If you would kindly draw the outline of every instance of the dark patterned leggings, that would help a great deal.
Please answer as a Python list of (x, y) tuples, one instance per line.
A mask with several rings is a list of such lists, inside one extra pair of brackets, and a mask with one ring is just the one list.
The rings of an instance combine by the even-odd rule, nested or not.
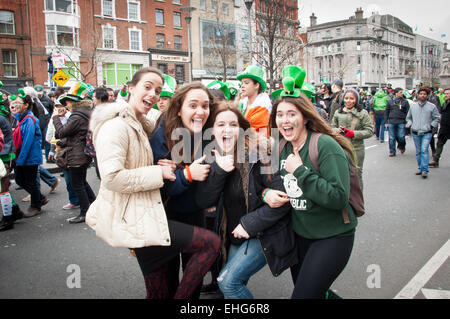
[[(192, 255), (184, 270), (182, 279), (178, 286), (173, 299), (188, 299), (200, 283), (202, 282), (203, 278), (217, 257), (220, 245), (220, 240), (218, 236), (212, 232), (203, 228), (177, 223), (192, 228), (192, 239), (186, 244), (172, 242), (177, 239), (177, 236), (172, 236), (172, 229), (171, 234), (172, 246), (165, 248), (171, 252), (172, 258), (180, 253), (187, 253)], [(144, 274), (145, 283), (147, 292), (147, 299), (166, 299), (170, 297), (169, 288), (170, 286), (169, 265), (168, 261), (154, 271), (148, 272), (144, 269), (141, 261), (139, 261)], [(175, 249), (181, 245), (185, 247), (177, 251)], [(139, 254), (141, 250), (135, 250), (139, 260)], [(169, 229), (172, 223), (169, 220)], [(165, 247), (159, 247), (161, 250)]]

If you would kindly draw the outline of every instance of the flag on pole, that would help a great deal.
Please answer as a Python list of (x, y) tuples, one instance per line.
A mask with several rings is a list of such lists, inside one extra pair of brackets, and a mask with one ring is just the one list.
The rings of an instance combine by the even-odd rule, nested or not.
[(441, 38), (445, 38), (446, 36), (446, 34), (441, 34)]

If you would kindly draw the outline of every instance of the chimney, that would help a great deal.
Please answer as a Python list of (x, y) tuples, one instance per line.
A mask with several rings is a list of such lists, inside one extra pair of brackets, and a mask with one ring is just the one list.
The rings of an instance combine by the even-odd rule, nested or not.
[(355, 17), (358, 21), (359, 20), (363, 19), (363, 12), (362, 7), (358, 8), (357, 8), (355, 13)]
[(314, 14), (313, 12), (312, 15), (310, 17), (310, 26), (312, 27), (317, 25), (317, 18)]

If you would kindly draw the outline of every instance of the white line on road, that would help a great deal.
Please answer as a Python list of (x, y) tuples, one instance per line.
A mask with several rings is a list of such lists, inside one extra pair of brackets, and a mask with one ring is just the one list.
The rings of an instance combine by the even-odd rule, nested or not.
[(430, 279), (434, 274), (442, 265), (446, 261), (450, 254), (450, 238), (435, 254), (410, 281), (393, 299), (413, 299), (421, 289)]
[(379, 145), (371, 145), (373, 146), (369, 146), (364, 149), (367, 150), (374, 147), (377, 147)]

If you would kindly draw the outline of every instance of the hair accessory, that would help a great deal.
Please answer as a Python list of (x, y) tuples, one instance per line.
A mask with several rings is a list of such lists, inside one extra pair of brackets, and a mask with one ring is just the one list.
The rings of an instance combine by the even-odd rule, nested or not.
[(271, 95), (273, 98), (284, 97), (294, 97), (296, 98), (300, 96), (303, 85), (306, 75), (306, 71), (302, 68), (298, 66), (294, 65), (289, 65), (285, 67), (284, 66), (282, 74), (283, 78), (282, 80), (283, 88), (278, 90), (273, 91)]

